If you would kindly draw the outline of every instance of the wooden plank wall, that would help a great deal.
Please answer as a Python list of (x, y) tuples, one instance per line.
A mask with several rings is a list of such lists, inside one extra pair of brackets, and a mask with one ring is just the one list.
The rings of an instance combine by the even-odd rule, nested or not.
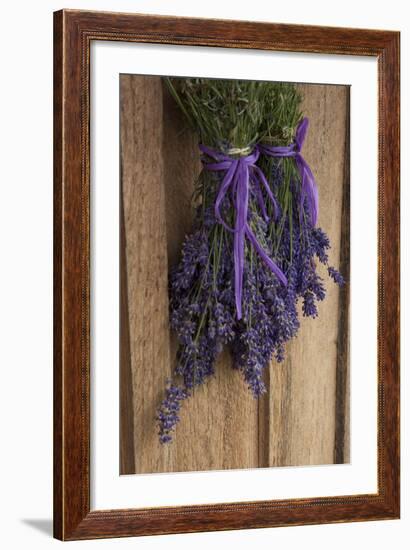
[[(155, 420), (156, 407), (162, 399), (166, 379), (173, 372), (176, 342), (168, 327), (168, 305), (167, 280), (168, 269), (178, 261), (182, 240), (190, 228), (192, 216), (190, 200), (194, 182), (200, 170), (197, 143), (159, 77), (121, 75), (120, 80), (121, 115), (121, 258), (120, 397), (121, 409), (120, 474), (319, 464), (349, 461), (348, 378), (348, 290), (341, 294), (324, 272), (329, 297), (319, 306), (319, 319), (303, 321), (298, 338), (288, 345), (286, 361), (280, 365), (273, 362), (266, 378), (269, 390), (259, 401), (251, 396), (238, 372), (232, 371), (229, 353), (224, 351), (218, 362), (215, 376), (204, 386), (195, 390), (195, 396), (184, 403), (174, 443), (168, 446), (159, 445)], [(330, 260), (337, 268), (341, 261), (348, 274), (349, 264), (348, 152), (349, 87), (340, 86), (300, 85), (304, 97), (303, 108), (311, 123), (303, 154), (314, 170), (319, 187), (320, 205), (319, 222), (331, 238)]]

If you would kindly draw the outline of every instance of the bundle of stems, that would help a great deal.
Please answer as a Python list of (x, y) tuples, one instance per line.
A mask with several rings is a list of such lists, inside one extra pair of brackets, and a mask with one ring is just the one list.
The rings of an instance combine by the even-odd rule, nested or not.
[[(300, 297), (303, 301), (302, 315), (313, 318), (318, 316), (317, 301), (324, 300), (326, 293), (323, 281), (316, 270), (316, 261), (326, 265), (329, 276), (341, 287), (344, 283), (342, 275), (333, 267), (329, 265), (327, 252), (330, 247), (330, 241), (325, 232), (312, 221), (309, 206), (303, 194), (301, 175), (294, 157), (274, 157), (261, 154), (259, 162), (280, 205), (281, 211), (280, 221), (269, 226), (270, 237), (275, 243), (288, 279), (287, 292), (296, 303)], [(261, 137), (261, 144), (276, 147), (286, 146), (295, 142), (296, 133), (303, 118), (300, 110), (302, 98), (294, 84), (282, 83), (272, 88), (265, 98), (265, 115), (260, 129)]]

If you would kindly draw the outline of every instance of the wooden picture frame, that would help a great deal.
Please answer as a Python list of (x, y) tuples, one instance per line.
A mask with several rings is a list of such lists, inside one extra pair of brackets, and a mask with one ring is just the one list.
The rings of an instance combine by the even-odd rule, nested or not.
[[(400, 506), (399, 445), (399, 295), (400, 289), (399, 270), (399, 44), (399, 32), (232, 21), (180, 18), (127, 14), (64, 10), (54, 13), (54, 534), (57, 539), (68, 540), (267, 527), (398, 518)], [(341, 496), (136, 509), (90, 510), (90, 143), (89, 132), (90, 110), (90, 47), (93, 40), (151, 43), (363, 56), (377, 57), (378, 67), (378, 435), (378, 492), (374, 494), (345, 495)]]

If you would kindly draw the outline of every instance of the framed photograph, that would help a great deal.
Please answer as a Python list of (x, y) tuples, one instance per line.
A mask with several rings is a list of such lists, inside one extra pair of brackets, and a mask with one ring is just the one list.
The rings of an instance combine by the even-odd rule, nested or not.
[(399, 449), (399, 295), (400, 289), (399, 224), (399, 49), (399, 32), (64, 10), (54, 13), (54, 535), (56, 539), (70, 540), (399, 518), (400, 504)]

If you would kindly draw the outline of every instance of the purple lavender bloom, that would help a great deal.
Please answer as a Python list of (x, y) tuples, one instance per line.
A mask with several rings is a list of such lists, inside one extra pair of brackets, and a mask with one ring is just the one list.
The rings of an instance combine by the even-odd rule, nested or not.
[[(314, 318), (318, 316), (317, 302), (324, 300), (326, 293), (323, 280), (316, 271), (316, 260), (327, 266), (329, 275), (340, 287), (345, 283), (342, 275), (334, 268), (328, 266), (328, 251), (330, 247), (329, 238), (321, 228), (312, 226), (310, 218), (304, 205), (300, 206), (300, 181), (294, 180), (289, 183), (292, 196), (291, 210), (287, 212), (283, 206), (279, 221), (268, 226), (266, 242), (270, 253), (286, 275), (289, 284), (285, 287), (278, 285), (273, 280), (271, 285), (264, 284), (265, 294), (260, 295), (254, 285), (252, 290), (258, 309), (261, 304), (270, 305), (269, 316), (263, 321), (260, 310), (253, 313), (257, 321), (254, 326), (260, 326), (259, 330), (263, 331), (264, 322), (275, 328), (264, 332), (261, 346), (265, 348), (269, 346), (277, 361), (283, 360), (285, 343), (296, 335), (299, 328), (297, 301), (302, 298), (302, 310), (304, 315)], [(283, 163), (278, 160), (271, 163), (271, 175), (269, 179), (274, 196), (280, 197), (284, 182)], [(259, 284), (267, 278), (266, 270), (261, 273), (257, 272)], [(265, 352), (265, 367), (272, 358)], [(241, 355), (235, 362), (241, 365)], [(259, 393), (255, 385), (254, 395)], [(249, 346), (249, 353), (255, 353)]]
[(181, 403), (181, 401), (188, 397), (188, 393), (183, 389), (175, 385), (168, 381), (168, 386), (166, 390), (166, 395), (158, 411), (157, 416), (160, 428), (159, 431), (159, 439), (161, 443), (169, 443), (172, 439), (170, 433), (180, 419), (179, 414)]
[(309, 290), (307, 290), (303, 296), (303, 304), (302, 308), (304, 316), (308, 316), (314, 318), (318, 316), (318, 312), (317, 307), (315, 301), (315, 297), (313, 293)]
[[(178, 335), (179, 345), (177, 353), (177, 361), (174, 377), (180, 380), (180, 386), (185, 393), (178, 401), (178, 407), (181, 401), (189, 396), (193, 388), (202, 384), (214, 373), (216, 359), (222, 348), (234, 338), (235, 313), (233, 283), (232, 239), (216, 220), (212, 209), (200, 206), (197, 211), (194, 230), (184, 240), (180, 262), (170, 273), (169, 282), (170, 310), (170, 326)], [(160, 441), (167, 443), (172, 440), (172, 434), (180, 417), (176, 414), (170, 415), (169, 403), (171, 396), (167, 394), (159, 408), (157, 418), (159, 426)]]
[(344, 285), (345, 283), (345, 281), (342, 275), (333, 267), (329, 266), (328, 269), (329, 276), (333, 279), (335, 283), (339, 285), (340, 287)]
[(280, 251), (275, 255), (274, 243), (269, 235), (267, 226), (254, 213), (252, 219), (253, 229), (259, 240), (264, 243), (264, 247), (269, 254), (286, 273), (289, 283), (285, 286), (280, 283), (275, 275), (269, 270), (261, 259), (249, 249), (247, 265), (245, 272), (243, 298), (243, 319), (237, 323), (232, 349), (234, 360), (234, 367), (242, 372), (244, 379), (255, 398), (262, 395), (266, 390), (263, 378), (263, 373), (274, 357), (279, 361), (283, 360), (285, 343), (296, 335), (299, 326), (299, 322), (296, 308), (296, 293), (295, 289), (296, 273), (292, 266), (283, 261)]

